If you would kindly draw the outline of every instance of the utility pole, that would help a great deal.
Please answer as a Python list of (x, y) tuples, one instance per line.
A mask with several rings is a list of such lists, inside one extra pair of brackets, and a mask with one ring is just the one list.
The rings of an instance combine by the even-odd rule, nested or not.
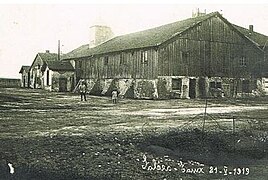
[(58, 40), (58, 61), (60, 61), (60, 40)]
[(233, 134), (235, 134), (235, 117), (233, 115)]
[(205, 103), (205, 109), (203, 115), (203, 121), (202, 132), (204, 132), (205, 128), (205, 124), (207, 113), (207, 109), (208, 101), (207, 103), (207, 98), (206, 96)]

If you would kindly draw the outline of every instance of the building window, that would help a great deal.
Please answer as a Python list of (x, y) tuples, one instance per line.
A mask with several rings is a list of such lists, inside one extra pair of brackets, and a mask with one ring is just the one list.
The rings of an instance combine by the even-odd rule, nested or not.
[(106, 56), (104, 58), (104, 65), (108, 65), (108, 62), (109, 58), (110, 57)]
[(188, 64), (189, 56), (189, 52), (181, 52), (182, 60), (182, 61), (184, 64)]
[(222, 88), (222, 82), (216, 82), (216, 88)]
[(123, 65), (124, 63), (124, 58), (123, 53), (120, 53), (120, 58), (119, 56), (120, 60), (120, 65)]
[(212, 88), (216, 88), (216, 82), (213, 81), (209, 83), (209, 87)]
[(213, 81), (209, 83), (209, 87), (212, 88), (222, 88), (222, 82), (217, 82)]
[(148, 52), (146, 51), (142, 51), (141, 54), (141, 61), (143, 64), (147, 64), (148, 62)]
[(245, 57), (241, 57), (239, 60), (239, 65), (242, 66), (247, 66), (246, 58)]
[(182, 79), (181, 78), (175, 79), (176, 78), (172, 79), (172, 90), (177, 90), (181, 91), (182, 83)]

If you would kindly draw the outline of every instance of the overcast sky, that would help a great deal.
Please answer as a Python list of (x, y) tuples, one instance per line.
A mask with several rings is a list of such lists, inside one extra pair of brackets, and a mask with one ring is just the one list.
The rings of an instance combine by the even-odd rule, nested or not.
[(89, 42), (89, 27), (93, 25), (97, 22), (101, 22), (111, 27), (116, 35), (124, 34), (146, 29), (157, 26), (191, 17), (193, 9), (198, 8), (202, 11), (206, 9), (207, 13), (218, 11), (231, 22), (244, 27), (248, 27), (252, 23), (255, 31), (268, 35), (268, 4), (216, 4), (212, 5), (198, 4), (193, 5), (189, 4), (185, 5), (181, 4), (142, 4), (138, 5), (128, 4), (122, 5), (116, 4), (110, 5), (106, 4), (98, 5), (91, 4), (81, 5), (67, 4), (55, 5), (51, 4), (43, 5), (17, 5), (14, 4), (10, 5), (0, 5), (0, 77), (15, 78), (20, 78), (19, 72), (21, 65), (31, 65), (37, 52), (45, 52), (45, 50), (50, 50), (50, 52), (57, 52), (57, 41), (60, 40), (63, 45), (61, 49), (64, 54), (80, 46)]

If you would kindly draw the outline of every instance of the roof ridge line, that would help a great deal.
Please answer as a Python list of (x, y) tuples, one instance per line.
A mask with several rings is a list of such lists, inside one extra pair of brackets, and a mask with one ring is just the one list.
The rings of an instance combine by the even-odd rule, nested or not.
[[(196, 17), (192, 18), (194, 17), (192, 17), (177, 21), (166, 24), (161, 25), (157, 26), (147, 29), (134, 32), (121, 35), (116, 36), (106, 41), (104, 41), (106, 42), (115, 38), (124, 36), (134, 34), (143, 32), (152, 30), (158, 28), (170, 25), (176, 23), (182, 22), (190, 19), (194, 19), (200, 17), (202, 17), (200, 16)], [(202, 16), (205, 16), (209, 16), (203, 20), (202, 20), (195, 24), (201, 23), (199, 22), (202, 22), (208, 18), (210, 18), (212, 15), (220, 13), (217, 11), (215, 11), (208, 14)], [(101, 44), (105, 43), (104, 42), (102, 43)], [(99, 43), (98, 47), (100, 45)], [(96, 45), (95, 47), (97, 47)]]
[[(178, 35), (190, 29), (191, 28), (192, 28), (198, 24), (207, 20), (212, 17), (216, 15), (220, 15), (221, 14), (217, 11), (213, 12), (212, 12), (206, 15), (203, 16), (207, 16), (209, 17), (205, 18), (204, 19), (192, 24), (192, 25), (188, 27), (184, 30), (179, 32), (174, 33), (176, 34), (171, 35), (171, 37), (165, 41), (161, 42), (162, 43), (157, 44), (158, 46), (168, 41)], [(189, 18), (187, 19), (184, 20), (193, 19), (195, 18), (193, 18)], [(176, 21), (179, 22), (181, 21)]]
[[(97, 47), (110, 41), (116, 38), (120, 38), (121, 37), (130, 35), (134, 34), (148, 31), (162, 27), (181, 22), (186, 21), (190, 19), (195, 19), (199, 17), (202, 17), (200, 16), (196, 17), (192, 18), (194, 17), (192, 17), (177, 21), (166, 24), (165, 24), (158, 26), (153, 27), (148, 29), (143, 30), (130, 33), (117, 36), (114, 37), (94, 47), (90, 48), (87, 49), (92, 49)], [(211, 17), (215, 14), (219, 14), (219, 12), (217, 11), (215, 11), (208, 14), (202, 16), (208, 16), (208, 17), (204, 19), (199, 21), (193, 25), (188, 27), (188, 28), (183, 31), (178, 32), (172, 35), (168, 40), (179, 34), (182, 34), (180, 33), (184, 32), (195, 25), (206, 20)], [(157, 46), (158, 46), (167, 41), (167, 40), (156, 44), (154, 45)], [(85, 44), (79, 47), (85, 46), (90, 44)], [(74, 48), (73, 52), (75, 50)], [(70, 52), (72, 52), (71, 50)]]

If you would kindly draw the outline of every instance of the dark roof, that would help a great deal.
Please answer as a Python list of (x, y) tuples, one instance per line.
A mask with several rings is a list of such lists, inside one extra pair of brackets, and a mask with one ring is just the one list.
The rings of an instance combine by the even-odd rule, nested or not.
[(41, 69), (43, 72), (46, 68), (47, 66), (50, 70), (57, 71), (74, 71), (74, 69), (70, 62), (66, 61), (60, 61), (56, 60), (58, 61), (49, 61), (45, 62), (43, 66), (42, 65)]
[(34, 62), (33, 60), (31, 67), (30, 65), (30, 69), (31, 69), (35, 61), (38, 56), (45, 62), (43, 63), (50, 61), (57, 61), (58, 59), (58, 54), (54, 53), (48, 53), (50, 52), (42, 53), (39, 52), (35, 57)]
[(229, 23), (226, 19), (221, 16), (219, 12), (214, 12), (209, 14), (176, 22), (164, 25), (146, 30), (134, 33), (124, 35), (115, 37), (93, 48), (89, 48), (88, 44), (83, 45), (66, 54), (61, 58), (66, 59), (71, 59), (81, 57), (85, 57), (94, 55), (107, 53), (120, 51), (125, 50), (135, 49), (149, 47), (155, 47), (160, 45), (173, 37), (182, 33), (201, 22), (210, 18), (216, 15), (218, 15), (227, 23), (235, 29), (244, 37), (249, 41), (255, 45), (259, 50), (261, 46), (264, 46), (268, 37), (259, 33), (254, 32), (249, 36), (249, 30), (233, 24)]
[(58, 54), (54, 53), (38, 53), (38, 54), (41, 58), (43, 61), (54, 61), (58, 59)]
[(115, 37), (93, 48), (89, 48), (88, 44), (82, 46), (66, 54), (62, 59), (70, 59), (78, 57), (84, 57), (93, 55), (119, 51), (124, 50), (130, 49), (134, 49), (148, 47), (158, 46), (162, 43), (183, 32), (193, 26), (219, 13), (218, 12), (214, 12), (209, 14), (176, 22), (164, 25), (146, 30), (134, 33), (124, 35)]
[(29, 72), (30, 66), (22, 66), (19, 72), (20, 73), (21, 73), (25, 70), (27, 72)]
[(238, 26), (238, 25), (233, 24), (234, 27), (243, 34), (252, 40), (256, 43), (257, 43), (257, 45), (262, 47), (263, 46), (264, 46), (266, 42), (267, 44), (268, 36), (252, 31), (254, 32), (250, 33), (250, 30), (246, 28)]

